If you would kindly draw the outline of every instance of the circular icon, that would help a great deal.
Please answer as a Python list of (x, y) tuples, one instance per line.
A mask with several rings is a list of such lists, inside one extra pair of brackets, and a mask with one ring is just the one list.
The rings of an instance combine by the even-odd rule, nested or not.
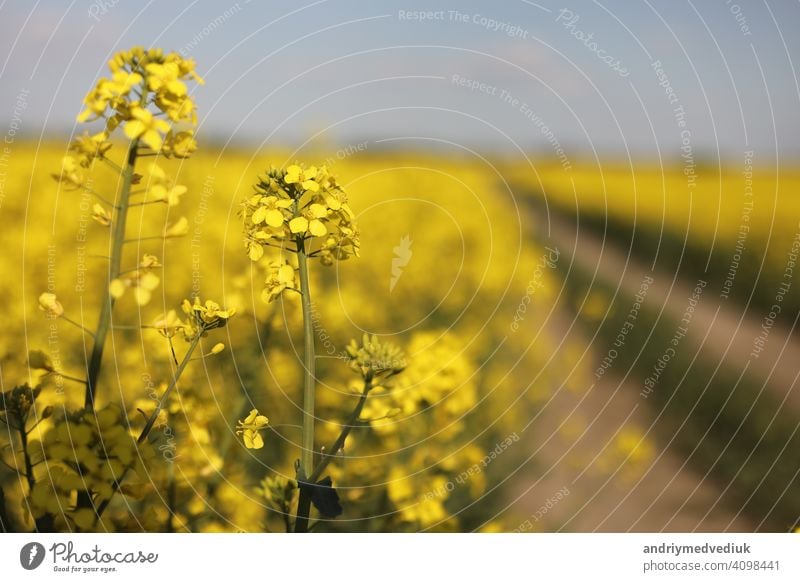
[(20, 562), (23, 568), (27, 570), (33, 570), (40, 566), (45, 557), (45, 549), (43, 545), (37, 542), (30, 542), (23, 546), (20, 552)]

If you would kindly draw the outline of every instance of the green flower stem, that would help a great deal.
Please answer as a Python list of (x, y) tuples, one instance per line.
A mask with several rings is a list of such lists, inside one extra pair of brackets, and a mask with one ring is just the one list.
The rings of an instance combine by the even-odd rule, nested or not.
[(100, 315), (94, 337), (94, 342), (87, 372), (87, 382), (84, 407), (88, 410), (93, 410), (97, 391), (97, 383), (102, 362), (104, 347), (107, 334), (110, 328), (111, 316), (115, 300), (110, 291), (110, 282), (118, 277), (121, 269), (122, 250), (125, 238), (125, 231), (130, 195), (137, 155), (139, 140), (135, 138), (129, 145), (126, 165), (122, 172), (122, 184), (116, 218), (113, 224), (113, 239), (109, 270), (109, 279), (105, 286)]
[(89, 330), (81, 324), (77, 322), (62, 314), (61, 319), (80, 329), (85, 333), (93, 337), (94, 339), (94, 334)]
[(189, 362), (193, 353), (199, 344), (201, 338), (205, 330), (201, 327), (198, 332), (192, 340), (188, 349), (183, 359), (178, 366), (171, 382), (159, 401), (157, 406), (149, 418), (145, 426), (137, 439), (137, 443), (141, 444), (146, 439), (153, 427), (161, 410), (163, 410), (169, 396), (176, 386), (179, 379)]
[[(178, 366), (170, 384), (160, 399), (157, 406), (148, 419), (137, 440), (138, 445), (143, 443), (151, 431), (155, 423), (169, 396), (176, 386), (178, 381), (189, 362), (193, 353), (198, 346), (205, 329), (201, 327), (193, 339), (183, 359)], [(124, 479), (130, 470), (127, 466), (120, 476), (114, 483), (112, 487), (112, 494), (99, 505), (96, 512), (98, 520), (106, 509), (116, 491), (118, 491)]]
[[(308, 258), (306, 252), (304, 239), (301, 234), (297, 240), (297, 251), (304, 330), (304, 371), (303, 394), (303, 415), (301, 448), (301, 458), (299, 478), (306, 479), (313, 471), (314, 458), (315, 384), (315, 354), (314, 337), (308, 267)], [(301, 487), (297, 515), (295, 523), (295, 531), (299, 533), (307, 531), (308, 521), (311, 505), (310, 493), (307, 488)], [(297, 210), (297, 201), (295, 201), (295, 213)]]
[(309, 481), (315, 483), (321, 478), (322, 474), (339, 450), (343, 448), (347, 437), (351, 431), (357, 424), (362, 412), (369, 393), (372, 387), (372, 374), (369, 372), (365, 379), (364, 387), (355, 408), (350, 415), (343, 426), (339, 435), (332, 446), (323, 453), (319, 462), (312, 473)]
[(313, 469), (314, 458), (315, 382), (315, 349), (307, 256), (304, 243), (301, 238), (298, 242), (298, 262), (302, 304), (304, 332), (304, 371), (303, 394), (303, 420), (302, 437), (301, 468), (305, 476), (311, 475)]
[(85, 192), (95, 197), (101, 202), (107, 206), (113, 209), (117, 209), (117, 206), (112, 202), (103, 196), (92, 189), (82, 185), (81, 189)]
[(28, 448), (28, 434), (23, 423), (23, 425), (19, 427), (19, 431), (25, 466), (26, 476), (29, 488), (29, 495), (35, 485), (35, 479), (33, 473), (33, 467)]
[[(370, 371), (365, 378), (364, 388), (354, 409), (344, 424), (340, 433), (332, 446), (322, 454), (319, 462), (310, 475), (306, 482), (313, 484), (319, 480), (322, 474), (339, 450), (343, 448), (347, 437), (351, 431), (357, 424), (372, 386), (372, 374)], [(301, 486), (298, 504), (298, 512), (295, 524), (295, 532), (304, 533), (308, 531), (308, 518), (310, 514), (311, 499), (309, 489)]]

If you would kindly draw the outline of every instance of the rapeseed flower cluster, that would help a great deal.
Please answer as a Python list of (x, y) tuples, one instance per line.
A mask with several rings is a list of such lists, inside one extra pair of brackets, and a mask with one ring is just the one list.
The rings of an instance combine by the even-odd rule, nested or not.
[(115, 54), (108, 64), (111, 76), (100, 79), (84, 99), (85, 107), (76, 119), (81, 123), (102, 120), (105, 126), (96, 133), (85, 132), (71, 143), (69, 154), (63, 158), (61, 172), (55, 176), (68, 188), (82, 188), (87, 180), (86, 171), (96, 159), (104, 159), (112, 146), (110, 139), (112, 133), (121, 126), (128, 139), (136, 140), (154, 152), (169, 157), (186, 158), (196, 150), (193, 129), (173, 127), (173, 124), (183, 123), (192, 126), (197, 124), (196, 105), (189, 94), (187, 82), (192, 81), (202, 84), (203, 80), (196, 74), (194, 61), (174, 52), (165, 54), (161, 49), (135, 48)]
[[(294, 252), (302, 247), (309, 258), (318, 258), (326, 265), (358, 255), (359, 245), (359, 236), (354, 220), (354, 214), (349, 206), (345, 192), (324, 166), (307, 166), (296, 164), (284, 169), (271, 168), (255, 186), (256, 193), (242, 203), (246, 249), (251, 260), (257, 261), (263, 257), (265, 248), (270, 246)], [(268, 294), (268, 299), (274, 299), (275, 294)]]
[(65, 412), (55, 416), (53, 426), (46, 432), (42, 441), (42, 450), (47, 463), (50, 478), (39, 480), (30, 493), (30, 505), (33, 516), (38, 519), (47, 514), (56, 519), (56, 529), (79, 530), (92, 530), (96, 525), (96, 512), (89, 507), (81, 507), (77, 500), (79, 494), (91, 495), (95, 506), (112, 495), (116, 481), (128, 470), (143, 471), (146, 461), (153, 459), (153, 451), (149, 447), (137, 444), (135, 439), (128, 431), (124, 413), (120, 408), (112, 405), (96, 411), (80, 410), (76, 412)]
[[(186, 317), (182, 319), (178, 316), (175, 310), (170, 310), (156, 319), (151, 326), (167, 338), (172, 338), (180, 333), (188, 342), (200, 334), (204, 335), (207, 331), (225, 326), (230, 318), (235, 315), (236, 310), (223, 308), (216, 302), (211, 300), (201, 301), (199, 297), (195, 297), (193, 301), (185, 298), (181, 305), (181, 310)], [(212, 353), (218, 353), (225, 347), (219, 348), (217, 343), (212, 349)]]
[(394, 376), (405, 370), (407, 363), (403, 350), (398, 346), (381, 340), (375, 335), (363, 334), (360, 344), (353, 339), (346, 349), (352, 369), (359, 371), (364, 377), (368, 375), (382, 377)]

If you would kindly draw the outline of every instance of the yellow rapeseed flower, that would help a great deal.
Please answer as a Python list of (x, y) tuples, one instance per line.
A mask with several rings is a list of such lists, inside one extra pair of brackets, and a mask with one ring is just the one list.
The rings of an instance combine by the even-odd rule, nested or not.
[(186, 217), (181, 217), (173, 224), (169, 225), (163, 230), (163, 238), (173, 238), (185, 236), (189, 233), (189, 224)]
[(259, 431), (267, 427), (269, 421), (267, 417), (260, 414), (258, 410), (254, 408), (250, 412), (248, 416), (243, 420), (238, 421), (238, 430), (235, 432), (239, 435), (242, 435), (245, 446), (250, 449), (261, 449), (264, 445), (264, 441)]
[(227, 320), (234, 316), (236, 312), (234, 308), (227, 309), (223, 308), (217, 303), (211, 300), (206, 300), (204, 304), (198, 297), (194, 297), (194, 303), (185, 298), (182, 304), (182, 310), (194, 320), (195, 325), (200, 326), (206, 330), (223, 327), (227, 324)]
[(124, 131), (127, 137), (131, 139), (139, 138), (153, 150), (159, 150), (163, 142), (162, 134), (166, 134), (170, 127), (166, 121), (156, 118), (149, 110), (136, 106), (131, 111), (131, 119), (126, 123)]
[(275, 196), (260, 197), (259, 206), (252, 214), (251, 219), (253, 224), (258, 224), (265, 223), (269, 226), (276, 228), (281, 227), (286, 220), (285, 210), (291, 208), (292, 202), (287, 199), (280, 199)]
[(128, 288), (133, 288), (136, 301), (138, 305), (146, 305), (150, 300), (152, 296), (152, 291), (156, 289), (160, 281), (159, 277), (151, 272), (136, 270), (111, 281), (109, 287), (110, 294), (116, 299), (120, 299)]
[(78, 158), (71, 155), (66, 155), (62, 160), (62, 167), (60, 173), (52, 175), (55, 179), (64, 184), (71, 189), (80, 188), (85, 183), (85, 178)]
[(268, 303), (278, 298), (285, 289), (297, 289), (299, 286), (296, 280), (295, 271), (294, 267), (285, 261), (272, 261), (269, 266), (268, 275), (265, 282), (265, 287), (262, 293), (262, 299)]
[(95, 158), (102, 158), (112, 146), (108, 139), (108, 135), (104, 130), (93, 135), (85, 132), (71, 143), (70, 149), (77, 154), (81, 166), (88, 167)]
[(194, 132), (191, 130), (177, 132), (169, 131), (166, 136), (162, 148), (161, 153), (167, 157), (186, 158), (192, 155), (197, 150), (197, 143), (194, 137)]
[(303, 215), (292, 219), (289, 223), (290, 231), (294, 234), (309, 234), (315, 237), (321, 237), (327, 234), (328, 231), (322, 219), (326, 218), (328, 213), (327, 208), (321, 204), (315, 203), (311, 203), (303, 213)]
[(148, 182), (148, 194), (153, 200), (163, 202), (170, 206), (175, 206), (180, 203), (180, 198), (188, 190), (185, 186), (171, 183), (168, 179), (165, 173), (157, 164), (153, 163), (149, 168), (150, 178)]
[(182, 96), (186, 94), (187, 88), (185, 84), (180, 80), (181, 72), (177, 63), (173, 62), (169, 62), (162, 64), (150, 64), (146, 65), (145, 69), (147, 73), (147, 83), (149, 88), (156, 92), (164, 90), (176, 96)]
[(103, 226), (110, 226), (112, 218), (110, 213), (99, 203), (94, 203), (92, 210), (92, 218), (97, 222)]
[(310, 191), (315, 192), (319, 190), (321, 186), (315, 181), (317, 174), (317, 169), (314, 165), (308, 168), (304, 168), (299, 165), (291, 165), (286, 170), (284, 181), (288, 184), (300, 184), (305, 191)]
[(140, 267), (145, 268), (156, 268), (161, 266), (159, 259), (155, 255), (144, 253), (142, 259), (140, 263)]
[(57, 318), (64, 314), (64, 309), (62, 305), (58, 300), (56, 295), (52, 293), (47, 292), (41, 294), (38, 299), (39, 305), (39, 309), (47, 314), (48, 316)]
[(179, 332), (184, 332), (186, 329), (186, 325), (177, 315), (175, 310), (169, 310), (167, 313), (157, 318), (153, 323), (153, 327), (157, 330), (164, 336), (168, 338), (174, 337)]

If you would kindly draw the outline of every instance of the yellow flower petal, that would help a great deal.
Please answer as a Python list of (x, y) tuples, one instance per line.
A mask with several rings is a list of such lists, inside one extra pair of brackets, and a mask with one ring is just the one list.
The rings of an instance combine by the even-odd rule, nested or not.
[(145, 273), (141, 278), (139, 282), (139, 286), (145, 289), (150, 290), (154, 290), (158, 285), (160, 281), (159, 277), (152, 273)]
[(295, 272), (293, 267), (289, 265), (285, 264), (279, 268), (278, 273), (278, 279), (280, 283), (286, 284), (290, 284), (294, 282)]
[(308, 220), (304, 217), (296, 217), (289, 222), (289, 227), (291, 232), (296, 234), (306, 232), (308, 228)]
[(264, 446), (264, 442), (262, 437), (260, 433), (254, 432), (252, 439), (251, 448), (255, 449), (259, 449)]
[(167, 227), (164, 232), (164, 237), (167, 238), (185, 236), (189, 231), (189, 225), (188, 221), (186, 217), (181, 217), (177, 222), (172, 225)]
[(136, 120), (132, 120), (127, 123), (124, 128), (124, 132), (127, 137), (131, 139), (134, 139), (140, 136), (146, 129), (145, 124), (140, 121)]
[(251, 217), (252, 224), (259, 224), (263, 222), (266, 218), (268, 210), (266, 207), (258, 207), (253, 213)]
[(264, 209), (266, 222), (269, 226), (274, 227), (279, 227), (283, 224), (284, 220), (283, 214), (278, 210), (273, 209), (271, 210)]
[(341, 203), (339, 200), (332, 196), (326, 196), (325, 200), (328, 207), (332, 210), (337, 210), (341, 208)]
[(314, 218), (323, 218), (327, 216), (327, 211), (326, 207), (321, 204), (313, 203), (308, 208), (310, 215)]
[(314, 192), (318, 191), (320, 187), (318, 183), (312, 179), (313, 180), (307, 180), (303, 181), (302, 185), (305, 190), (309, 190)]
[(140, 287), (137, 287), (134, 291), (135, 300), (138, 305), (143, 306), (149, 303), (152, 295), (151, 291), (148, 289)]
[(262, 246), (254, 243), (250, 243), (249, 248), (248, 255), (251, 260), (256, 261), (260, 259), (264, 255), (264, 250)]
[(246, 448), (251, 449), (259, 449), (264, 446), (264, 442), (262, 436), (255, 430), (249, 429), (245, 429), (243, 433), (243, 440)]
[(121, 279), (115, 279), (110, 282), (109, 288), (109, 292), (114, 299), (118, 299), (123, 296), (126, 289), (126, 285)]
[(150, 129), (141, 134), (141, 140), (149, 147), (154, 150), (159, 150), (162, 144), (162, 139), (160, 134), (154, 129)]
[(151, 181), (160, 182), (166, 180), (166, 173), (161, 167), (154, 163), (151, 163), (148, 168), (148, 173)]
[(309, 230), (312, 235), (317, 237), (324, 236), (327, 232), (327, 227), (319, 220), (315, 219), (310, 222), (309, 226)]

